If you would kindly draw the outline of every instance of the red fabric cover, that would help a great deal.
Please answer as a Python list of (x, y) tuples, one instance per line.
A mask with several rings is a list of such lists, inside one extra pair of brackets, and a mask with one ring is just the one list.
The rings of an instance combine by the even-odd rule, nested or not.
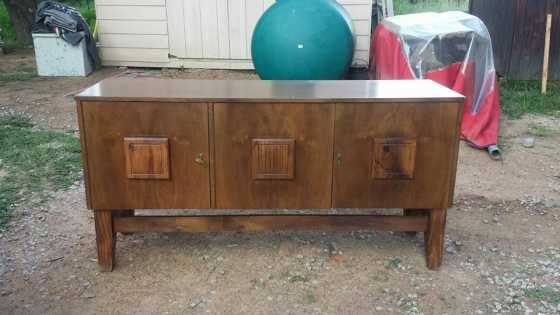
[(370, 53), (370, 70), (369, 75), (370, 79), (398, 80), (399, 79), (415, 79), (406, 58), (403, 54), (403, 50), (401, 49), (400, 40), (390, 31), (382, 25), (379, 25), (376, 29), (374, 37), (372, 37)]
[[(474, 95), (474, 81), (475, 65), (471, 63), (464, 65), (460, 62), (425, 73), (425, 78), (430, 79), (458, 92), (466, 97), (463, 113), (461, 128), (461, 138), (480, 148), (484, 148), (497, 144), (498, 138), (500, 113), (499, 96), (499, 88), (496, 79), (493, 83), (493, 87), (488, 94), (484, 96), (478, 112), (473, 114), (471, 109)], [(382, 80), (403, 79), (416, 79), (403, 52), (399, 38), (384, 26), (380, 24), (376, 29), (371, 45), (371, 54), (369, 78)], [(460, 70), (464, 67), (464, 71)]]

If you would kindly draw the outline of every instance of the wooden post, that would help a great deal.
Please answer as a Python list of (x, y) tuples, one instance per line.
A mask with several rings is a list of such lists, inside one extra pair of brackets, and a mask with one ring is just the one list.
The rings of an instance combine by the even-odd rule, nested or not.
[(430, 269), (437, 269), (441, 266), (442, 262), (444, 242), (446, 215), (447, 209), (431, 209), (429, 212), (428, 229), (424, 235), (426, 247), (426, 253), (427, 267)]
[(115, 252), (115, 243), (116, 239), (113, 227), (113, 213), (109, 210), (95, 210), (94, 215), (96, 235), (96, 239), (98, 256), (98, 263), (102, 271), (112, 271)]
[(542, 78), (541, 95), (545, 95), (547, 91), (547, 85), (549, 66), (550, 44), (551, 31), (552, 19), (552, 14), (548, 14), (546, 22), (545, 39), (543, 66)]
[(394, 7), (393, 0), (387, 0), (385, 1), (386, 11), (386, 17), (389, 17), (394, 16)]

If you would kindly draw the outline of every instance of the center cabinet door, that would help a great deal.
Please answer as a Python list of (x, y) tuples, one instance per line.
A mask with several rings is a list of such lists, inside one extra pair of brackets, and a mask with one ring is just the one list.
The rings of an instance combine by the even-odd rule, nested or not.
[(91, 206), (95, 209), (153, 209), (210, 208), (209, 123), (208, 104), (200, 103), (126, 102), (83, 102), (82, 107), (88, 169), (89, 189), (93, 198)]
[(215, 207), (229, 209), (274, 209), (331, 208), (333, 144), (334, 120), (334, 105), (325, 103), (228, 103), (226, 104), (214, 104), (215, 148)]

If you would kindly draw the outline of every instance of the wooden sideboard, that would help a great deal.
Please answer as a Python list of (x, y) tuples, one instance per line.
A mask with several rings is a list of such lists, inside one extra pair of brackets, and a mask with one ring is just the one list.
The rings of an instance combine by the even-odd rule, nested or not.
[[(441, 266), (446, 210), (452, 204), (458, 151), (460, 119), (464, 97), (431, 81), (235, 81), (179, 80), (151, 78), (110, 78), (97, 83), (76, 96), (82, 145), (88, 209), (94, 209), (99, 263), (103, 270), (113, 270), (116, 232), (171, 231), (199, 232), (216, 231), (311, 230), (347, 230), (374, 229), (424, 233), (428, 268)], [(201, 215), (175, 216), (135, 215), (134, 209), (205, 209)], [(372, 215), (349, 212), (348, 208), (403, 208), (403, 215)], [(311, 210), (337, 208), (336, 214)], [(307, 209), (304, 216), (288, 209)], [(284, 209), (275, 213), (269, 209)]]

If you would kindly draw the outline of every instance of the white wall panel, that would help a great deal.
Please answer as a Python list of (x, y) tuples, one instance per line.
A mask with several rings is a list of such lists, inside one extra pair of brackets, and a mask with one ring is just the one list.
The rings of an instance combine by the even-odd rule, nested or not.
[(370, 37), (368, 36), (355, 36), (354, 40), (355, 42), (355, 50), (369, 50), (370, 44)]
[(245, 27), (246, 43), (246, 57), (251, 59), (251, 41), (253, 32), (257, 22), (265, 10), (264, 4), (264, 0), (246, 0), (246, 23)]
[(153, 6), (165, 6), (166, 4), (166, 0), (95, 0), (95, 4), (98, 5), (117, 5), (136, 6), (140, 5)]
[(129, 48), (110, 48), (100, 47), (100, 56), (103, 60), (122, 61), (130, 61), (141, 62), (145, 61), (158, 62), (168, 62), (168, 49), (151, 49)]
[(183, 58), (187, 57), (186, 46), (186, 38), (184, 20), (184, 0), (167, 0), (167, 5), (166, 7), (168, 19), (168, 26), (169, 32), (168, 36), (169, 50), (169, 54), (178, 57)]
[(103, 33), (112, 34), (158, 34), (167, 35), (167, 21), (135, 21), (113, 20), (102, 20), (98, 22), (98, 32), (101, 37)]
[(359, 5), (344, 5), (344, 7), (349, 14), (353, 21), (354, 20), (371, 20), (371, 5), (365, 5), (361, 4)]
[(96, 5), (96, 12), (97, 20), (136, 20), (167, 21), (166, 10), (164, 6), (110, 6)]
[(218, 57), (222, 59), (230, 59), (230, 36), (229, 25), (228, 4), (228, 0), (217, 0), (217, 13), (218, 35), (218, 44), (219, 50)]
[[(250, 64), (251, 39), (254, 28), (259, 18), (268, 7), (274, 4), (276, 0), (96, 0), (96, 6), (98, 21), (98, 33), (103, 52), (103, 58), (111, 58), (113, 64), (132, 62), (136, 64), (149, 64), (158, 65), (166, 62), (171, 66), (191, 64), (206, 65), (217, 65), (226, 64), (233, 67), (237, 64), (245, 68)], [(350, 14), (353, 22), (356, 44), (353, 64), (367, 65), (369, 57), (369, 46), (371, 22), (371, 8), (372, 0), (338, 0)], [(168, 54), (173, 57), (193, 60), (193, 63), (177, 62), (178, 59), (169, 60)]]
[(371, 30), (371, 21), (369, 20), (353, 20), (354, 32), (355, 35), (363, 35), (370, 36)]
[(219, 58), (219, 38), (218, 17), (217, 0), (205, 0), (200, 2), (201, 29), (202, 45), (203, 58)]
[(184, 25), (185, 29), (186, 49), (187, 52), (186, 57), (191, 58), (203, 58), (202, 37), (201, 10), (201, 1), (208, 1), (206, 0), (185, 0), (184, 5)]
[(248, 59), (246, 42), (247, 38), (246, 33), (246, 5), (245, 0), (228, 0), (229, 6), (228, 10), (229, 14), (229, 25), (230, 53), (230, 58), (235, 59)]
[(104, 35), (99, 37), (99, 45), (104, 47), (123, 48), (158, 48), (165, 49), (169, 47), (168, 39), (168, 35), (158, 35), (136, 34), (102, 34)]

